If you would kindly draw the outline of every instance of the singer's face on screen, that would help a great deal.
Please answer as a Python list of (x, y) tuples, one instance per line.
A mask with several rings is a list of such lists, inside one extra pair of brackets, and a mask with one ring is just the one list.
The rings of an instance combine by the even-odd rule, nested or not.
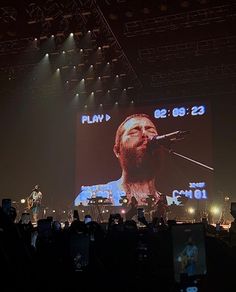
[(149, 118), (145, 116), (136, 116), (129, 119), (121, 125), (117, 132), (118, 137), (116, 137), (116, 144), (114, 147), (114, 151), (116, 155), (119, 160), (122, 167), (123, 168), (130, 172), (135, 172), (136, 170), (140, 170), (148, 172), (148, 173), (153, 170), (153, 165), (155, 158), (153, 161), (153, 154), (147, 147), (148, 141), (158, 134), (155, 126)]

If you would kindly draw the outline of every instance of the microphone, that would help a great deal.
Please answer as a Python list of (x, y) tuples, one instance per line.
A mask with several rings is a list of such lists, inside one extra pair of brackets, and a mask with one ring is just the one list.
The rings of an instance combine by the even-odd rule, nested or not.
[(169, 148), (172, 143), (180, 141), (184, 139), (185, 135), (189, 134), (191, 132), (189, 131), (183, 131), (180, 130), (173, 132), (162, 135), (155, 135), (150, 141), (149, 139), (148, 146), (152, 149), (153, 149), (157, 147), (162, 146)]

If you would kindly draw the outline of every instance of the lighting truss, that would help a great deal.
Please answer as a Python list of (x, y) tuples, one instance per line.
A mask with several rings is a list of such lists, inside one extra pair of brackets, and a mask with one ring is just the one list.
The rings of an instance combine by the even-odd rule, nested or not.
[(131, 21), (125, 23), (124, 34), (128, 37), (133, 37), (137, 36), (150, 34), (158, 32), (162, 32), (173, 31), (184, 28), (190, 28), (196, 26), (200, 26), (207, 25), (211, 23), (216, 23), (225, 22), (226, 20), (235, 19), (236, 15), (236, 3), (232, 3), (231, 5), (223, 5), (181, 13), (162, 16), (149, 18), (141, 20)]
[(174, 71), (174, 70), (163, 73), (164, 72), (156, 72), (151, 75), (151, 87), (161, 87), (173, 85), (190, 83), (214, 80), (220, 80), (235, 77), (236, 75), (236, 64), (221, 64), (223, 65), (211, 66), (207, 66), (199, 68), (193, 69), (187, 69), (179, 71)]
[[(104, 55), (100, 55), (97, 61), (100, 65), (105, 64), (109, 60), (111, 62), (114, 75), (118, 74), (127, 80), (127, 88), (140, 88), (141, 84), (133, 68), (103, 15), (96, 2), (92, 0), (85, 0), (81, 1), (73, 0), (66, 0), (56, 1), (49, 0), (45, 1), (25, 3), (23, 9), (19, 10), (13, 6), (4, 7), (0, 7), (0, 26), (4, 22), (4, 29), (0, 30), (0, 61), (1, 65), (0, 72), (24, 70), (24, 64), (8, 64), (8, 69), (4, 61), (5, 57), (13, 54), (21, 56), (35, 51), (40, 51), (40, 46), (43, 41), (54, 35), (55, 41), (59, 43), (59, 48), (49, 53), (56, 55), (60, 54), (60, 44), (68, 37), (69, 33), (74, 32), (76, 44), (78, 45), (82, 37), (86, 34), (88, 30), (91, 30), (92, 48), (84, 48), (83, 64), (88, 64), (91, 56), (95, 49), (101, 45)], [(69, 53), (71, 57), (79, 52), (75, 50)], [(13, 32), (6, 35), (5, 27)], [(17, 19), (20, 19), (21, 30), (18, 29), (18, 24)], [(25, 64), (25, 68), (29, 69), (29, 64)], [(14, 62), (8, 57), (9, 62)]]
[(225, 54), (227, 49), (227, 53), (236, 51), (236, 36), (227, 36), (229, 37), (224, 37), (212, 39), (208, 39), (197, 41), (166, 45), (157, 47), (147, 48), (143, 48), (138, 50), (138, 56), (139, 54), (138, 61), (141, 63), (154, 62), (164, 60), (168, 60), (174, 58), (184, 58), (188, 56), (202, 56), (211, 53), (221, 53), (221, 52)]

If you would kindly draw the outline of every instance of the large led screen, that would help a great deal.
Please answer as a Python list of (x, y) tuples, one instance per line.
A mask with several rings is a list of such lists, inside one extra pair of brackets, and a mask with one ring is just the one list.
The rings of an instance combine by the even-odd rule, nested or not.
[[(88, 205), (95, 198), (100, 198), (114, 206), (120, 206), (124, 201), (128, 205), (133, 203), (132, 198), (137, 205), (147, 205), (149, 199), (155, 203), (164, 195), (167, 199), (168, 204), (179, 204), (179, 197), (185, 197), (194, 202), (206, 201), (212, 197), (213, 166), (212, 155), (212, 131), (210, 103), (205, 101), (180, 101), (171, 103), (158, 103), (140, 106), (131, 105), (127, 107), (115, 106), (111, 109), (106, 110), (101, 108), (93, 111), (78, 112), (76, 122), (76, 159), (75, 196), (74, 205)], [(124, 124), (125, 119), (131, 116)]]

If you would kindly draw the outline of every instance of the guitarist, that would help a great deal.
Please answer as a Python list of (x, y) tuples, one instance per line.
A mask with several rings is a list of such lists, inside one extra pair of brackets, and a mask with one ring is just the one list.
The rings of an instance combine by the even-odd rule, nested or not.
[(30, 209), (32, 211), (33, 221), (36, 223), (38, 219), (38, 216), (40, 209), (42, 197), (42, 193), (38, 184), (36, 184), (30, 195), (27, 199), (28, 209)]
[(196, 274), (197, 270), (198, 252), (198, 248), (195, 244), (191, 235), (190, 235), (186, 244), (186, 245), (181, 254), (181, 260), (183, 272), (187, 274), (188, 276), (192, 276)]

